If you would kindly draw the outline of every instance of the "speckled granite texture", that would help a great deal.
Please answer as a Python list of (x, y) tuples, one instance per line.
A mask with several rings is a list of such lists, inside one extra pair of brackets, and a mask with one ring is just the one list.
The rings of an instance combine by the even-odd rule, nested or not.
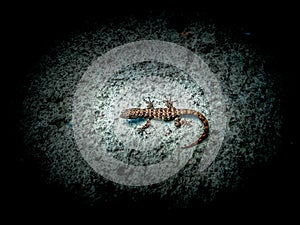
[[(241, 36), (239, 40), (231, 36), (231, 30), (226, 30), (207, 22), (198, 20), (196, 16), (191, 18), (182, 31), (191, 32), (186, 36), (181, 34), (169, 24), (171, 15), (162, 15), (140, 18), (129, 17), (122, 20), (111, 21), (100, 25), (94, 25), (90, 32), (76, 32), (55, 46), (41, 61), (29, 76), (30, 84), (25, 91), (21, 124), (26, 150), (24, 158), (33, 158), (39, 161), (42, 174), (47, 183), (58, 185), (88, 205), (96, 205), (100, 202), (112, 202), (124, 197), (130, 202), (136, 202), (144, 198), (158, 197), (163, 201), (168, 201), (171, 208), (188, 207), (192, 201), (201, 204), (212, 203), (219, 192), (233, 192), (245, 183), (244, 171), (256, 164), (268, 162), (276, 153), (276, 147), (279, 143), (281, 124), (280, 100), (277, 86), (279, 82), (277, 76), (266, 71), (264, 67), (266, 58), (251, 46), (242, 30), (233, 30)], [(72, 118), (74, 111), (74, 95), (83, 76), (98, 58), (116, 47), (142, 40), (157, 40), (169, 42), (185, 47), (200, 57), (220, 84), (225, 106), (224, 119), (226, 123), (222, 144), (215, 159), (208, 168), (200, 172), (199, 167), (207, 141), (194, 148), (191, 157), (179, 172), (168, 179), (156, 184), (136, 187), (118, 184), (102, 177), (86, 161), (79, 150), (74, 135), (76, 125)], [(145, 107), (142, 97), (151, 97), (154, 101), (155, 107), (163, 107), (164, 95), (171, 95), (177, 108), (190, 108), (198, 110), (206, 116), (209, 122), (214, 123), (211, 106), (205, 93), (187, 74), (175, 67), (155, 62), (147, 62), (130, 65), (123, 68), (112, 78), (107, 81), (103, 89), (94, 92), (96, 103), (84, 106), (93, 112), (94, 125), (100, 141), (114, 158), (131, 165), (147, 165), (159, 162), (170, 155), (178, 145), (185, 145), (194, 141), (200, 135), (201, 123), (195, 118), (186, 118), (192, 121), (193, 126), (176, 129), (173, 122), (154, 121), (144, 137), (140, 137), (135, 130), (144, 123), (129, 123), (116, 117), (122, 106), (135, 107)]]

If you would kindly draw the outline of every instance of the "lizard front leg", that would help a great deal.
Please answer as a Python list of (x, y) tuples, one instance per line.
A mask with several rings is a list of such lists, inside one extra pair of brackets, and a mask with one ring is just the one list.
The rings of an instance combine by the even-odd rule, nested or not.
[(143, 101), (144, 99), (145, 103), (147, 103), (147, 108), (149, 109), (153, 108), (152, 109), (154, 108), (153, 103), (155, 101), (151, 101), (149, 96), (147, 101), (144, 97)]
[(142, 136), (143, 134), (148, 127), (149, 127), (151, 123), (149, 118), (148, 118), (145, 125), (143, 127), (139, 128), (138, 129), (138, 134), (139, 132)]
[[(143, 134), (148, 127), (149, 127), (151, 123), (150, 120), (152, 119), (148, 118), (147, 119), (146, 123), (143, 127), (139, 128), (138, 129), (138, 134), (139, 132), (142, 136)], [(143, 101), (144, 99), (145, 103), (147, 103), (147, 108), (150, 109), (154, 109), (153, 102), (155, 101), (151, 101), (149, 96), (147, 101), (144, 97)]]

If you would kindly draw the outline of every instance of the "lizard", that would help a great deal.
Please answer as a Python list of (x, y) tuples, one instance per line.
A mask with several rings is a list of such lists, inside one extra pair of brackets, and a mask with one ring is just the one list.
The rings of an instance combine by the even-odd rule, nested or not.
[(209, 131), (209, 127), (208, 122), (204, 115), (197, 111), (189, 109), (176, 109), (173, 105), (173, 103), (170, 98), (165, 101), (166, 105), (166, 108), (154, 108), (153, 101), (152, 102), (148, 96), (148, 100), (142, 99), (147, 103), (147, 108), (132, 108), (126, 109), (122, 111), (120, 117), (125, 119), (129, 119), (146, 118), (146, 124), (140, 128), (138, 128), (138, 132), (142, 134), (149, 127), (151, 123), (151, 119), (161, 120), (166, 121), (170, 121), (174, 120), (174, 124), (178, 129), (182, 125), (186, 124), (188, 122), (180, 119), (182, 115), (190, 115), (198, 117), (202, 122), (204, 126), (203, 132), (201, 136), (194, 142), (190, 145), (181, 147), (183, 149), (189, 148), (199, 144), (208, 136)]

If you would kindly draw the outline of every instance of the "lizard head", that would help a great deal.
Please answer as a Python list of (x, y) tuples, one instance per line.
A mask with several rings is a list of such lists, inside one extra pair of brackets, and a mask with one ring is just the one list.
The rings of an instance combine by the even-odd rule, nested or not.
[(129, 119), (133, 119), (138, 118), (138, 110), (140, 109), (131, 108), (133, 109), (126, 109), (121, 112), (120, 117), (122, 118)]

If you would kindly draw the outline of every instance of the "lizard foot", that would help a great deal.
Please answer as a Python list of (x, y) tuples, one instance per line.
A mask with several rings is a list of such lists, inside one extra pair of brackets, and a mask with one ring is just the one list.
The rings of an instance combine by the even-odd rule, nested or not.
[(144, 97), (143, 99), (147, 105), (147, 108), (154, 108), (153, 103), (154, 101), (153, 100), (151, 101), (149, 96), (147, 101)]

